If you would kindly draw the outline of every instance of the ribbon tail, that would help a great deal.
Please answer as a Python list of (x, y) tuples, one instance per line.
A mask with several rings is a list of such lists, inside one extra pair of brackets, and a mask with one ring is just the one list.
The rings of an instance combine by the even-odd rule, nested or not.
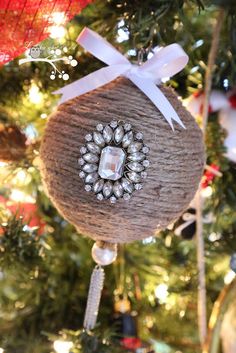
[(127, 70), (127, 65), (111, 65), (113, 66), (108, 66), (98, 70), (72, 83), (58, 90), (53, 92), (53, 94), (63, 94), (59, 101), (59, 105), (71, 99), (89, 92), (106, 84), (117, 78), (119, 76), (125, 71)]
[(168, 100), (158, 87), (156, 86), (154, 82), (149, 79), (136, 76), (137, 75), (127, 75), (128, 78), (146, 95), (159, 110), (167, 121), (173, 130), (174, 130), (174, 126), (173, 125), (172, 120), (178, 123), (181, 127), (185, 128), (184, 124), (183, 123), (174, 109)]

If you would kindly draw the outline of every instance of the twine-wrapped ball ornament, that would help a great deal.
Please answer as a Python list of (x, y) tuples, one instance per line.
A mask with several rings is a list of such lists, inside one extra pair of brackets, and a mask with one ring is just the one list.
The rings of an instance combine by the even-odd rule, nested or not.
[[(181, 47), (175, 43), (159, 50), (146, 62), (142, 65), (133, 64), (100, 36), (86, 27), (76, 41), (108, 66), (92, 73), (54, 92), (61, 95), (60, 103), (65, 103), (50, 117), (41, 148), (42, 174), (49, 195), (61, 214), (76, 227), (78, 232), (97, 240), (92, 249), (92, 256), (96, 264), (91, 276), (83, 327), (86, 331), (95, 328), (104, 280), (104, 271), (103, 267), (114, 262), (117, 255), (116, 244), (145, 238), (164, 228), (180, 215), (193, 197), (201, 177), (204, 163), (204, 151), (201, 131), (189, 113), (185, 110), (172, 90), (158, 87), (164, 77), (170, 77), (180, 71), (187, 63), (188, 57)], [(173, 123), (177, 123), (176, 131), (171, 130)]]
[[(79, 233), (100, 241), (119, 243), (129, 242), (155, 235), (180, 216), (192, 200), (200, 182), (205, 160), (202, 133), (195, 121), (182, 105), (179, 99), (171, 88), (161, 87), (161, 90), (174, 108), (187, 129), (175, 124), (173, 131), (160, 112), (146, 96), (132, 83), (124, 78), (118, 78), (107, 85), (70, 100), (59, 106), (56, 112), (49, 119), (41, 146), (41, 169), (43, 180), (49, 196), (62, 216), (75, 226)], [(142, 189), (136, 190), (128, 200), (121, 198), (114, 204), (107, 199), (99, 200), (94, 192), (86, 192), (84, 179), (80, 177), (81, 169), (81, 148), (85, 142), (85, 136), (93, 133), (97, 125), (107, 126), (114, 120), (131, 125), (136, 132), (141, 132), (149, 148), (148, 156), (149, 164), (146, 177), (142, 184)]]

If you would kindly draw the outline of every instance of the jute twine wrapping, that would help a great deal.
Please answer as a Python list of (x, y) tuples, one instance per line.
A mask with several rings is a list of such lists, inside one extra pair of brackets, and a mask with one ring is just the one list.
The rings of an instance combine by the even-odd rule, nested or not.
[[(41, 146), (41, 169), (43, 180), (50, 198), (60, 213), (77, 228), (79, 233), (97, 240), (120, 243), (129, 242), (145, 238), (154, 235), (176, 219), (187, 207), (194, 196), (201, 178), (205, 161), (202, 134), (195, 121), (182, 105), (172, 89), (163, 87), (162, 90), (179, 115), (186, 126), (186, 130), (176, 124), (174, 132), (157, 109), (141, 91), (125, 78), (119, 78), (105, 86), (69, 101), (59, 106), (57, 111), (49, 119)], [(135, 192), (130, 201), (120, 200), (114, 205), (107, 201), (98, 201), (93, 193), (89, 193), (84, 190), (84, 183), (79, 177), (80, 168), (77, 161), (80, 156), (80, 148), (84, 143), (84, 136), (94, 131), (98, 123), (106, 124), (115, 119), (130, 122), (135, 130), (143, 132), (145, 142), (150, 146), (148, 177), (145, 181), (143, 190)]]

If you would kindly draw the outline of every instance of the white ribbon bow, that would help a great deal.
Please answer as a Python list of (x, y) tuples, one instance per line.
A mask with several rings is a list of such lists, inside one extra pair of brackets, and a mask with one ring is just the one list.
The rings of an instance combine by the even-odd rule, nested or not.
[(77, 41), (81, 46), (100, 60), (109, 65), (90, 74), (54, 92), (54, 94), (62, 94), (59, 104), (73, 98), (84, 94), (108, 83), (120, 76), (124, 76), (133, 82), (153, 103), (159, 110), (173, 129), (172, 119), (185, 128), (182, 122), (174, 109), (162, 92), (156, 85), (161, 83), (161, 79), (173, 76), (184, 68), (188, 61), (188, 56), (180, 46), (175, 43), (162, 48), (155, 53), (152, 57), (143, 64), (139, 66), (130, 63), (128, 59), (125, 57), (103, 38), (95, 32), (85, 27), (77, 39)]

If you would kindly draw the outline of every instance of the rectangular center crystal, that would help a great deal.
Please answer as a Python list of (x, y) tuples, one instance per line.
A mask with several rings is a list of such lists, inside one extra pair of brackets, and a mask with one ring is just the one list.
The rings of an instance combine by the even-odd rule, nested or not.
[(120, 148), (116, 147), (108, 146), (102, 149), (100, 160), (98, 172), (101, 178), (111, 180), (115, 180), (113, 181), (120, 179), (123, 175), (126, 156), (124, 151)]

